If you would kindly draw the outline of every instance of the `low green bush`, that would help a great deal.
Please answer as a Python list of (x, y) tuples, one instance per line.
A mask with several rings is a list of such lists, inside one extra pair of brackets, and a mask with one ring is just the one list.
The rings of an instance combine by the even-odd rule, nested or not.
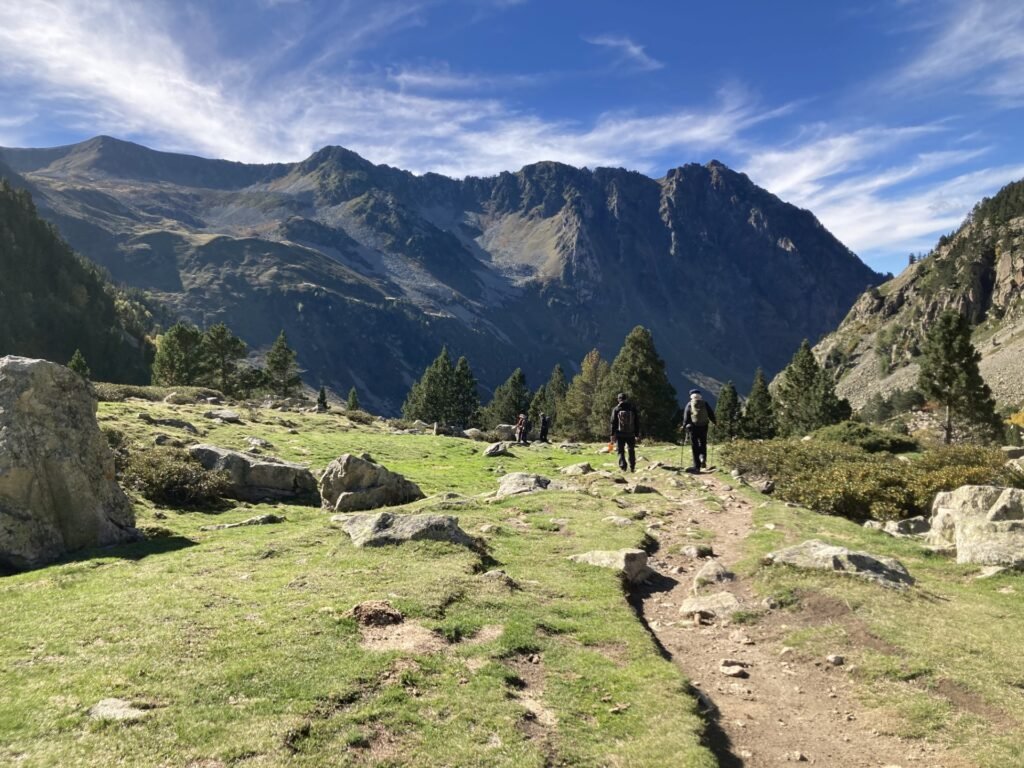
[(779, 498), (806, 506), (820, 512), (859, 520), (870, 519), (887, 520), (929, 514), (935, 494), (969, 484), (987, 484), (1024, 487), (1024, 477), (1007, 468), (1002, 451), (972, 446), (955, 446), (929, 451), (916, 459), (898, 458), (887, 453), (871, 453), (861, 448), (830, 441), (789, 439), (765, 441), (739, 441), (720, 447), (722, 461), (743, 474), (771, 478), (775, 484), (775, 493)]
[(855, 421), (844, 421), (839, 423), (821, 428), (811, 434), (814, 440), (835, 442), (860, 448), (870, 453), (902, 453), (920, 450), (919, 444), (911, 438)]
[(127, 486), (136, 490), (146, 498), (156, 503), (172, 507), (195, 508), (212, 508), (220, 505), (230, 486), (230, 481), (226, 473), (206, 470), (196, 459), (183, 450), (169, 447), (156, 447), (131, 453), (125, 466), (124, 481)]

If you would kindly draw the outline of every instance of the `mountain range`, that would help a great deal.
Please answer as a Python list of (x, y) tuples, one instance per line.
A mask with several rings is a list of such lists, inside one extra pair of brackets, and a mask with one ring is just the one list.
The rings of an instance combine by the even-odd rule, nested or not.
[(519, 366), (537, 386), (557, 362), (570, 370), (595, 346), (610, 359), (634, 325), (649, 327), (677, 390), (696, 383), (713, 389), (730, 378), (745, 392), (757, 366), (778, 372), (804, 337), (814, 340), (836, 327), (861, 292), (882, 280), (808, 212), (786, 203), (719, 162), (683, 165), (658, 179), (616, 168), (581, 169), (546, 161), (488, 178), (453, 179), (377, 165), (342, 147), (325, 147), (302, 162), (254, 165), (161, 152), (105, 136), (77, 144), (45, 149), (0, 148), (0, 173), (31, 190), (40, 214), (51, 221), (75, 249), (109, 271), (115, 281), (148, 291), (178, 315), (203, 326), (224, 321), (255, 350), (265, 350), (283, 328), (310, 383), (345, 391), (355, 385), (364, 404), (379, 412), (396, 412), (412, 382), (443, 345), (468, 358), (486, 394)]

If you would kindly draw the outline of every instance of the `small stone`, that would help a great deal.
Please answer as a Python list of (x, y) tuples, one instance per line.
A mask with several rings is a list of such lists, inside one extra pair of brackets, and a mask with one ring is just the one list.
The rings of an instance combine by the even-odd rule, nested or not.
[(795, 653), (795, 649), (791, 647), (785, 646), (779, 651), (779, 656), (784, 658), (792, 655)]
[(737, 678), (745, 678), (749, 676), (748, 673), (744, 667), (736, 665), (722, 665), (718, 668), (720, 673), (726, 676)]
[(785, 758), (787, 761), (798, 762), (805, 762), (809, 760), (802, 752), (798, 751), (788, 752)]
[(826, 657), (827, 663), (833, 666), (842, 666), (845, 662), (845, 658), (841, 655), (835, 654), (831, 654)]
[(778, 609), (779, 605), (778, 601), (774, 598), (769, 596), (765, 598), (761, 601), (761, 606), (766, 610), (773, 610)]

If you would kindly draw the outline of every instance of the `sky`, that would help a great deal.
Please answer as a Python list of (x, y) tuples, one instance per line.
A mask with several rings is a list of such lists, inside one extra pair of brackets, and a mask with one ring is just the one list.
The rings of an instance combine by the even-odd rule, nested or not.
[(676, 166), (719, 160), (790, 203), (812, 210), (827, 228), (876, 270), (900, 272), (913, 252), (928, 252), (940, 235), (956, 228), (979, 199), (1024, 176), (1024, 7), (1022, 0), (730, 0), (229, 0), (0, 0), (0, 146), (56, 146), (108, 134), (159, 149), (248, 162), (298, 161), (328, 143), (344, 146), (372, 160), (420, 173), (487, 176), (547, 159), (585, 167), (625, 167), (659, 178)]

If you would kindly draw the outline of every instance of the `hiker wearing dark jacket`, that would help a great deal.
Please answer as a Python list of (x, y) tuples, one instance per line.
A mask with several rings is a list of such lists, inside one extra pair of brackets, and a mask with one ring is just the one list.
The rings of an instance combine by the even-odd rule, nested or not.
[(627, 467), (626, 449), (628, 448), (628, 467), (630, 472), (635, 472), (635, 443), (640, 434), (639, 415), (624, 393), (618, 393), (617, 398), (617, 404), (611, 414), (610, 430), (612, 439), (616, 444), (620, 469), (625, 471)]
[(690, 398), (684, 409), (683, 420), (683, 427), (690, 434), (693, 459), (693, 471), (698, 472), (703, 467), (707, 467), (707, 440), (709, 424), (717, 423), (713, 409), (702, 397), (700, 390), (694, 389), (689, 392)]

